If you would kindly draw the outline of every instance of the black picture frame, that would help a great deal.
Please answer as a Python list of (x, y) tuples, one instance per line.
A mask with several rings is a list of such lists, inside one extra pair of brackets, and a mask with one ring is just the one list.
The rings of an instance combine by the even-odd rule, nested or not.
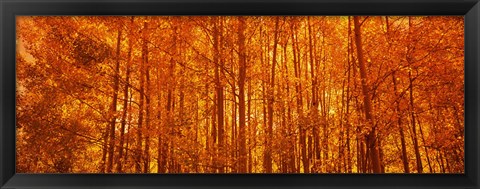
[[(480, 72), (479, 62), (480, 46), (480, 0), (136, 0), (19, 0), (0, 0), (0, 148), (0, 189), (15, 188), (452, 188), (467, 189), (479, 188), (479, 138), (480, 104), (479, 86)], [(15, 38), (15, 17), (20, 15), (464, 15), (465, 21), (465, 174), (459, 174), (166, 174), (162, 175), (152, 174), (15, 174)]]

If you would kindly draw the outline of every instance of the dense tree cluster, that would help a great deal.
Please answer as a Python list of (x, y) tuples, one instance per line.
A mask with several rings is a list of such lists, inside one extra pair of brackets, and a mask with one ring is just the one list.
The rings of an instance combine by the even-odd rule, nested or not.
[(464, 31), (463, 17), (348, 16), (334, 17), (275, 16), (271, 17), (233, 16), (120, 16), (116, 17), (96, 16), (17, 16), (17, 145), (17, 172), (22, 173), (464, 173)]

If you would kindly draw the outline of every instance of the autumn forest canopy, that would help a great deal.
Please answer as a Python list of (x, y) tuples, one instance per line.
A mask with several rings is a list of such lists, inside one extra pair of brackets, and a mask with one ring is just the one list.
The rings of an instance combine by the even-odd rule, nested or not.
[(18, 16), (17, 21), (16, 86), (16, 170), (20, 173), (464, 173), (464, 21), (462, 16), (270, 16), (150, 16)]

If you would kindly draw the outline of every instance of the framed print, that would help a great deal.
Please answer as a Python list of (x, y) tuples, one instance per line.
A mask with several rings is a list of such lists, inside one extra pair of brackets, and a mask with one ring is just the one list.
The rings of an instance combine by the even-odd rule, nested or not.
[(1, 18), (0, 143), (0, 188), (245, 188), (479, 188), (478, 144), (479, 30), (480, 6), (477, 0), (364, 1), (290, 0), (271, 1), (163, 0), (129, 1), (125, 0), (97, 1), (81, 0), (57, 1), (3, 0), (0, 5)]

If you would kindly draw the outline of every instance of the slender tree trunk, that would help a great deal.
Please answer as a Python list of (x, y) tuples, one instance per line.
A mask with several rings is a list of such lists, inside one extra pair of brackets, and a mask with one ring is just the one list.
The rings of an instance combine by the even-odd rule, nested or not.
[[(231, 144), (233, 148), (231, 153), (231, 157), (234, 161), (234, 164), (232, 172), (236, 173), (238, 170), (238, 161), (236, 160), (237, 158), (238, 141), (237, 130), (237, 119), (236, 121), (237, 113), (237, 108), (236, 93), (234, 89), (236, 88), (236, 85), (234, 81), (232, 84), (233, 85), (232, 88), (232, 119), (231, 138)], [(232, 71), (234, 70), (232, 67)]]
[(173, 27), (173, 32), (174, 32), (172, 41), (175, 42), (172, 48), (174, 52), (170, 60), (170, 64), (168, 69), (169, 77), (167, 81), (167, 108), (166, 106), (167, 113), (166, 126), (165, 131), (170, 134), (165, 151), (168, 154), (166, 159), (167, 163), (168, 171), (170, 173), (177, 173), (179, 170), (176, 162), (175, 143), (177, 129), (175, 127), (175, 116), (174, 112), (175, 108), (175, 98), (174, 96), (175, 92), (175, 88), (177, 84), (175, 79), (176, 75), (176, 65), (177, 61), (176, 59), (179, 53), (178, 47), (176, 42), (177, 42), (179, 37), (178, 34), (177, 18), (174, 18), (172, 23)]
[(174, 75), (175, 67), (175, 61), (172, 56), (170, 60), (170, 64), (168, 67), (169, 74), (169, 78), (167, 81), (167, 93), (166, 116), (164, 132), (171, 133), (172, 135), (170, 135), (168, 140), (164, 142), (165, 146), (165, 151), (164, 149), (165, 155), (163, 155), (167, 157), (164, 158), (165, 162), (164, 162), (168, 168), (168, 172), (172, 173), (174, 172), (174, 168), (171, 164), (171, 159), (173, 158), (171, 155), (172, 146), (171, 144), (173, 140), (173, 116), (173, 94), (174, 90), (173, 88), (175, 84), (173, 79)]
[[(252, 173), (253, 163), (252, 144), (254, 144), (256, 139), (256, 130), (255, 125), (249, 125), (247, 132), (250, 136), (248, 137), (250, 137), (247, 143), (247, 152), (248, 157), (247, 164), (248, 162), (247, 171), (249, 173)], [(247, 83), (247, 114), (248, 120), (246, 120), (250, 123), (251, 122), (251, 118), (250, 115), (252, 115), (251, 109), (252, 107), (251, 103), (252, 103), (251, 95), (252, 93), (252, 85), (250, 79)]]
[(352, 162), (350, 138), (350, 129), (351, 125), (349, 121), (350, 111), (350, 101), (352, 96), (350, 88), (351, 71), (351, 67), (353, 59), (351, 33), (351, 20), (349, 15), (348, 20), (348, 33), (347, 56), (348, 62), (347, 60), (348, 65), (347, 70), (347, 83), (346, 88), (347, 86), (346, 93), (346, 113), (345, 117), (346, 131), (346, 137), (347, 159), (347, 167), (348, 173), (352, 173)]
[(126, 123), (127, 115), (129, 94), (130, 76), (130, 71), (131, 73), (130, 67), (131, 61), (132, 43), (133, 39), (132, 38), (132, 32), (134, 17), (131, 17), (130, 31), (128, 35), (129, 36), (127, 61), (126, 70), (126, 75), (123, 94), (124, 99), (123, 100), (123, 110), (121, 120), (120, 137), (120, 141), (118, 149), (118, 160), (116, 165), (116, 169), (117, 173), (121, 173), (122, 171), (122, 164), (125, 159), (123, 156), (124, 148), (124, 139)]
[[(396, 107), (397, 121), (397, 125), (399, 129), (401, 145), (402, 153), (402, 157), (401, 155), (404, 171), (406, 173), (410, 173), (408, 158), (407, 152), (406, 145), (404, 130), (402, 123), (403, 118), (402, 117), (400, 105), (400, 95), (398, 94), (397, 85), (397, 79), (395, 75), (395, 72), (393, 72), (392, 75), (393, 86), (395, 97), (398, 98), (395, 102)], [(388, 47), (390, 48), (391, 46), (390, 33), (390, 27), (389, 23), (388, 16), (385, 16), (386, 26), (387, 32), (386, 32), (388, 43)]]
[(354, 16), (355, 34), (355, 39), (357, 51), (357, 54), (360, 70), (362, 88), (362, 92), (364, 97), (364, 103), (365, 115), (367, 122), (367, 127), (371, 127), (371, 131), (367, 134), (367, 141), (369, 153), (371, 160), (373, 171), (373, 173), (381, 173), (381, 165), (379, 157), (378, 145), (376, 141), (376, 129), (373, 124), (372, 111), (371, 98), (367, 84), (366, 66), (365, 66), (363, 53), (362, 46), (362, 41), (361, 36), (360, 25), (358, 16)]
[[(212, 143), (213, 140), (210, 132), (211, 120), (214, 118), (210, 116), (209, 117), (208, 112), (207, 115), (205, 117), (205, 125), (204, 129), (206, 141), (205, 139), (205, 149), (206, 151), (210, 151), (212, 150), (213, 142)], [(204, 90), (205, 88), (204, 94), (206, 95), (205, 102), (206, 110), (214, 112), (211, 109), (209, 98), (210, 94), (209, 95), (210, 85), (208, 81), (207, 83), (206, 81)], [(210, 69), (209, 64), (205, 64), (205, 70), (209, 70)], [(211, 164), (211, 156), (207, 158), (208, 164)], [(207, 74), (204, 79), (207, 80), (210, 78), (208, 74)], [(206, 168), (205, 171), (208, 172), (213, 172), (208, 168)]]
[[(264, 148), (263, 156), (263, 160), (262, 165), (265, 171), (265, 163), (267, 159), (266, 150), (267, 150), (268, 140), (266, 136), (267, 136), (268, 118), (267, 113), (268, 115), (267, 105), (268, 107), (268, 93), (267, 89), (268, 77), (268, 69), (263, 69), (262, 72), (262, 100), (263, 120), (263, 129), (265, 133), (265, 135), (263, 138), (263, 150)], [(262, 55), (261, 61), (262, 67), (267, 67), (268, 61), (269, 48), (268, 45), (264, 46), (266, 53), (263, 54), (264, 49), (262, 48)], [(263, 43), (263, 35), (262, 26), (260, 26), (261, 35), (260, 37), (262, 40)], [(269, 43), (268, 37), (267, 39), (267, 44)]]
[(120, 46), (122, 31), (119, 27), (118, 32), (117, 39), (116, 56), (115, 73), (113, 91), (113, 95), (111, 107), (110, 112), (112, 115), (110, 123), (109, 134), (109, 140), (108, 161), (107, 168), (106, 172), (111, 173), (113, 168), (115, 140), (115, 128), (117, 116), (116, 117), (117, 109), (116, 110), (117, 103), (119, 86), (120, 58)]
[[(293, 148), (296, 140), (292, 140), (293, 130), (291, 122), (292, 118), (292, 113), (291, 109), (292, 99), (290, 95), (290, 88), (288, 62), (289, 62), (288, 57), (288, 35), (283, 44), (283, 70), (284, 70), (283, 74), (285, 91), (283, 97), (284, 99), (288, 99), (283, 104), (284, 107), (282, 111), (283, 118), (282, 116), (283, 127), (285, 134), (286, 140), (288, 143), (284, 155), (286, 160), (284, 162), (285, 169), (284, 173), (294, 173), (294, 150)], [(284, 22), (286, 19), (284, 17)]]
[[(146, 173), (150, 172), (150, 124), (151, 116), (150, 118), (151, 110), (151, 92), (150, 71), (150, 66), (148, 60), (149, 52), (147, 42), (146, 43), (148, 35), (146, 33), (144, 37), (144, 42), (143, 46), (145, 54), (143, 58), (144, 58), (145, 68), (146, 86), (145, 97), (146, 105), (145, 109), (146, 113), (145, 121), (146, 133), (145, 141), (144, 158), (145, 156), (144, 163), (143, 172)], [(148, 26), (147, 22), (144, 22), (144, 29), (148, 31)]]
[(246, 138), (245, 134), (246, 130), (246, 119), (245, 92), (246, 66), (245, 38), (244, 32), (245, 30), (245, 17), (239, 17), (238, 43), (239, 47), (239, 79), (238, 83), (239, 89), (239, 144), (240, 155), (239, 160), (239, 173), (246, 173), (247, 171), (246, 142)]
[(109, 140), (109, 136), (110, 130), (109, 132), (110, 125), (107, 125), (105, 129), (105, 133), (103, 134), (103, 138), (102, 153), (101, 164), (100, 169), (102, 173), (105, 173), (106, 171), (107, 157)]
[(156, 112), (157, 124), (157, 134), (156, 132), (157, 140), (157, 173), (167, 173), (167, 153), (168, 147), (167, 139), (166, 130), (167, 132), (166, 126), (168, 122), (168, 112), (166, 116), (163, 112), (167, 107), (162, 107), (162, 99), (163, 95), (162, 86), (168, 85), (168, 80), (165, 80), (165, 76), (161, 72), (162, 68), (159, 64), (156, 69), (156, 75), (157, 93), (156, 91), (157, 99), (157, 108)]
[(159, 67), (158, 66), (156, 72), (157, 84), (157, 113), (156, 117), (158, 121), (157, 130), (157, 134), (156, 132), (157, 138), (157, 173), (166, 173), (166, 148), (165, 138), (166, 140), (164, 127), (165, 125), (165, 117), (162, 113), (163, 108), (160, 107), (162, 107), (161, 103), (162, 99), (162, 91), (160, 86), (162, 85), (162, 81)]
[(265, 151), (265, 163), (264, 161), (265, 169), (266, 173), (271, 173), (272, 171), (272, 153), (273, 131), (273, 124), (274, 120), (273, 116), (274, 112), (274, 102), (275, 98), (274, 94), (275, 90), (275, 67), (277, 63), (276, 59), (277, 53), (278, 36), (279, 22), (279, 17), (276, 17), (275, 24), (273, 51), (273, 52), (270, 84), (268, 90), (268, 98), (269, 98), (267, 106), (268, 112), (268, 125), (266, 135), (267, 133), (267, 143)]
[(218, 160), (218, 153), (217, 138), (218, 134), (217, 127), (217, 98), (218, 98), (216, 93), (215, 92), (213, 100), (214, 102), (214, 109), (213, 107), (211, 118), (212, 116), (211, 133), (211, 138), (212, 140), (210, 146), (211, 144), (211, 151), (213, 152), (213, 156), (210, 158), (213, 158), (213, 168), (215, 169), (214, 172), (216, 172), (218, 171), (217, 167), (218, 163), (217, 158)]
[[(428, 150), (426, 146), (424, 145), (424, 149), (426, 158), (427, 160), (427, 165), (428, 163), (430, 173), (433, 173), (433, 169), (431, 164)], [(426, 144), (425, 143), (425, 139), (422, 128), (422, 123), (421, 125), (420, 120), (417, 120), (418, 126), (419, 126), (420, 136), (422, 140), (423, 144)], [(457, 160), (457, 162), (460, 162), (460, 160)]]
[[(401, 144), (402, 152), (402, 160), (405, 174), (406, 173), (410, 173), (408, 158), (406, 147), (406, 143), (405, 139), (404, 132), (402, 124), (402, 119), (400, 105), (400, 101), (399, 98), (396, 102), (397, 122), (399, 128)], [(395, 96), (398, 96), (397, 89), (397, 84), (396, 80), (395, 73), (393, 73), (392, 76), (393, 81), (394, 89)]]
[[(418, 174), (423, 172), (423, 167), (421, 158), (418, 145), (418, 141), (416, 131), (416, 119), (414, 107), (413, 86), (413, 81), (411, 67), (411, 61), (412, 61), (409, 54), (408, 53), (406, 58), (409, 65), (409, 74), (408, 72), (409, 80), (409, 89), (410, 111), (411, 119), (412, 135), (415, 154), (417, 166), (417, 170)], [(412, 28), (412, 26), (411, 17), (408, 17), (409, 31), (409, 38), (411, 38)], [(409, 48), (407, 45), (407, 52), (409, 52)]]
[(362, 143), (359, 134), (358, 128), (356, 134), (356, 138), (357, 160), (357, 173), (361, 173), (361, 172), (365, 173), (364, 169), (364, 165), (363, 161), (364, 157), (364, 151)]
[(145, 38), (146, 28), (146, 23), (144, 23), (142, 31), (142, 60), (140, 64), (140, 90), (139, 109), (138, 120), (137, 141), (136, 150), (137, 156), (136, 154), (135, 171), (138, 173), (142, 172), (142, 163), (144, 160), (142, 148), (142, 134), (144, 130), (143, 128), (144, 110), (145, 88), (144, 84), (145, 82), (145, 61), (146, 51), (145, 47), (147, 42)]
[[(303, 120), (303, 105), (302, 92), (301, 73), (300, 54), (298, 42), (298, 38), (296, 30), (295, 19), (291, 27), (292, 33), (292, 48), (293, 54), (294, 72), (296, 80), (295, 85), (296, 95), (297, 113), (299, 118)], [(309, 162), (307, 157), (306, 144), (306, 131), (304, 123), (299, 123), (299, 145), (303, 167), (304, 173), (309, 173)]]
[[(220, 60), (219, 40), (219, 36), (222, 35), (219, 31), (218, 25), (219, 21), (217, 16), (213, 18), (213, 38), (214, 54), (215, 74), (216, 96), (216, 105), (217, 110), (216, 111), (217, 119), (218, 141), (218, 156), (223, 157), (224, 148), (224, 122), (225, 124), (224, 117), (224, 93), (223, 89), (224, 87), (221, 80), (220, 75), (222, 74), (223, 64)], [(220, 158), (220, 161), (218, 161), (219, 166), (218, 170), (221, 174), (225, 171), (223, 166), (223, 158)]]
[(423, 173), (423, 167), (420, 153), (417, 136), (416, 129), (416, 117), (414, 111), (414, 106), (413, 87), (413, 79), (411, 75), (411, 71), (409, 71), (409, 80), (410, 84), (409, 88), (410, 98), (410, 102), (411, 122), (412, 132), (413, 142), (414, 148), (417, 166), (417, 172), (419, 173)]
[[(129, 93), (132, 95), (129, 95), (128, 112), (132, 112), (133, 106), (132, 107), (133, 96), (132, 91), (132, 87), (130, 87), (129, 89)], [(128, 127), (126, 129), (126, 133), (129, 133), (129, 132), (131, 128), (132, 118), (132, 114), (127, 114), (127, 123)], [(125, 149), (130, 149), (131, 143), (131, 135), (129, 134), (126, 137), (126, 144)], [(129, 161), (129, 152), (133, 151), (131, 150), (125, 150), (125, 154), (124, 155), (125, 161)]]
[(317, 78), (315, 74), (316, 72), (316, 65), (314, 59), (314, 49), (315, 45), (313, 44), (312, 33), (312, 28), (310, 20), (310, 16), (307, 17), (308, 32), (309, 48), (310, 70), (312, 86), (312, 101), (310, 106), (312, 114), (309, 118), (314, 120), (312, 124), (313, 127), (312, 130), (314, 138), (313, 139), (314, 142), (313, 147), (312, 154), (315, 154), (315, 160), (320, 160), (320, 157), (321, 153), (319, 141), (320, 141), (319, 133), (318, 129), (319, 123), (316, 118), (318, 117), (318, 113), (317, 106), (318, 108), (317, 87)]

